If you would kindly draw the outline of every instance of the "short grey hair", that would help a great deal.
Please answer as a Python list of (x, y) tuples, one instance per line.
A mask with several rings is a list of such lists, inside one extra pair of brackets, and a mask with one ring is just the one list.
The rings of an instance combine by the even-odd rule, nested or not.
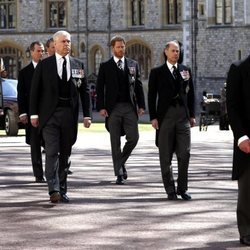
[(59, 36), (66, 36), (70, 38), (71, 38), (71, 36), (69, 32), (62, 30), (58, 31), (53, 35), (53, 40), (56, 41)]

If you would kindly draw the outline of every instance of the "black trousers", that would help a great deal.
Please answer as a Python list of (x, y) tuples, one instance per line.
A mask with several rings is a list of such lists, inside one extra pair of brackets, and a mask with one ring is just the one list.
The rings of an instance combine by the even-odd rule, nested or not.
[(62, 193), (67, 193), (67, 175), (69, 167), (69, 158), (71, 154), (72, 144), (74, 129), (74, 122), (71, 107), (58, 107), (54, 113), (48, 121), (43, 129), (43, 136), (45, 143), (46, 157), (45, 170), (45, 174), (48, 185), (49, 194), (53, 193), (54, 191), (58, 191)]
[(190, 124), (188, 119), (186, 113), (184, 106), (177, 104), (174, 106), (170, 106), (164, 118), (160, 127), (158, 142), (160, 163), (161, 169), (162, 178), (164, 186), (166, 193), (176, 192), (175, 185), (172, 168), (172, 161), (173, 155), (175, 152), (177, 157), (178, 171), (177, 188), (177, 192), (185, 192), (188, 188), (188, 170), (190, 155)]
[(244, 172), (240, 177), (238, 181), (238, 194), (237, 213), (236, 211), (237, 217), (237, 221), (240, 237), (246, 236), (250, 236), (250, 166), (246, 166), (246, 168)]
[[(138, 125), (138, 119), (133, 107), (131, 103), (118, 103), (114, 108), (108, 120), (108, 123), (110, 135), (111, 145), (113, 164), (115, 176), (123, 175), (122, 165), (124, 165), (135, 147), (137, 143), (139, 138)], [(122, 128), (124, 129), (126, 141), (121, 151), (121, 132)]]
[(31, 159), (33, 171), (34, 176), (40, 178), (44, 177), (43, 176), (42, 153), (41, 155), (41, 138), (39, 135), (38, 130), (39, 129), (32, 126), (30, 122), (29, 124), (26, 125), (26, 143), (30, 145), (31, 155)]

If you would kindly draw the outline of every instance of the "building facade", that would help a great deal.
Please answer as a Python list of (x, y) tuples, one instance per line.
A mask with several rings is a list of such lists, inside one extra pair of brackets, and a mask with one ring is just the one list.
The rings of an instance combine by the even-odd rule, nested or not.
[(87, 74), (90, 75), (90, 79), (94, 79), (98, 72), (100, 63), (111, 56), (111, 50), (109, 44), (111, 37), (117, 34), (123, 35), (127, 42), (126, 47), (126, 55), (139, 61), (141, 74), (145, 89), (145, 95), (147, 95), (147, 83), (150, 69), (163, 63), (163, 52), (166, 42), (170, 40), (177, 40), (182, 43), (184, 54), (184, 63), (192, 68), (197, 97), (197, 104), (204, 90), (218, 94), (225, 81), (229, 66), (233, 61), (243, 58), (249, 54), (248, 48), (250, 43), (249, 37), (250, 11), (250, 0), (244, 0), (123, 0), (119, 1), (115, 0), (0, 0), (0, 54), (9, 73), (9, 77), (18, 78), (18, 71), (30, 61), (29, 46), (31, 42), (38, 40), (45, 43), (55, 32), (62, 29), (70, 32), (72, 36), (72, 55), (80, 58), (85, 62)]

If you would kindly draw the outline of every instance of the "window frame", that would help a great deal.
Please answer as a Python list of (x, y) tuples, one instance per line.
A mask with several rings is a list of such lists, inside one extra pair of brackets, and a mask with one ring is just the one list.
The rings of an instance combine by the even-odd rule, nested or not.
[(132, 27), (145, 26), (145, 0), (130, 0), (129, 3), (130, 21), (131, 28)]
[(230, 0), (215, 0), (215, 24), (218, 25), (228, 25), (232, 24), (232, 1)]
[[(167, 25), (181, 25), (182, 21), (182, 11), (183, 7), (182, 2), (181, 0), (164, 0), (163, 6), (164, 16), (164, 24)], [(179, 11), (179, 6), (181, 7)]]
[[(5, 30), (13, 30), (17, 28), (17, 1), (15, 0), (1, 0), (0, 3), (0, 13), (1, 11), (1, 7), (3, 6), (7, 7), (3, 10), (6, 11), (6, 15), (2, 15), (0, 14), (1, 17), (5, 19), (6, 20), (1, 20), (0, 18), (0, 31)], [(4, 22), (6, 23), (6, 27), (2, 27), (1, 23)], [(10, 11), (13, 11), (12, 15), (10, 15)], [(10, 22), (10, 17), (12, 17), (12, 19)], [(12, 25), (9, 24), (11, 23)], [(10, 8), (11, 7), (13, 8)]]
[[(65, 0), (47, 0), (46, 3), (46, 10), (47, 15), (46, 18), (47, 28), (50, 29), (67, 28), (68, 24), (68, 12), (67, 1)], [(56, 25), (54, 26), (51, 25), (52, 20), (51, 15), (51, 4), (54, 4), (52, 3), (56, 4), (56, 11), (55, 15), (57, 15), (55, 22), (56, 22)], [(64, 4), (64, 18), (62, 19), (60, 19), (60, 13), (59, 4)], [(65, 24), (64, 26), (62, 25), (60, 25), (60, 20), (61, 20), (66, 23)]]

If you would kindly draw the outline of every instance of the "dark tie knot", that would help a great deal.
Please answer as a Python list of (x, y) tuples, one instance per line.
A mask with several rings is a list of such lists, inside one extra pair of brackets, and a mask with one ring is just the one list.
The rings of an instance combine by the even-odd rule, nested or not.
[(117, 65), (119, 69), (123, 70), (122, 64), (122, 60), (120, 58), (117, 63)]

